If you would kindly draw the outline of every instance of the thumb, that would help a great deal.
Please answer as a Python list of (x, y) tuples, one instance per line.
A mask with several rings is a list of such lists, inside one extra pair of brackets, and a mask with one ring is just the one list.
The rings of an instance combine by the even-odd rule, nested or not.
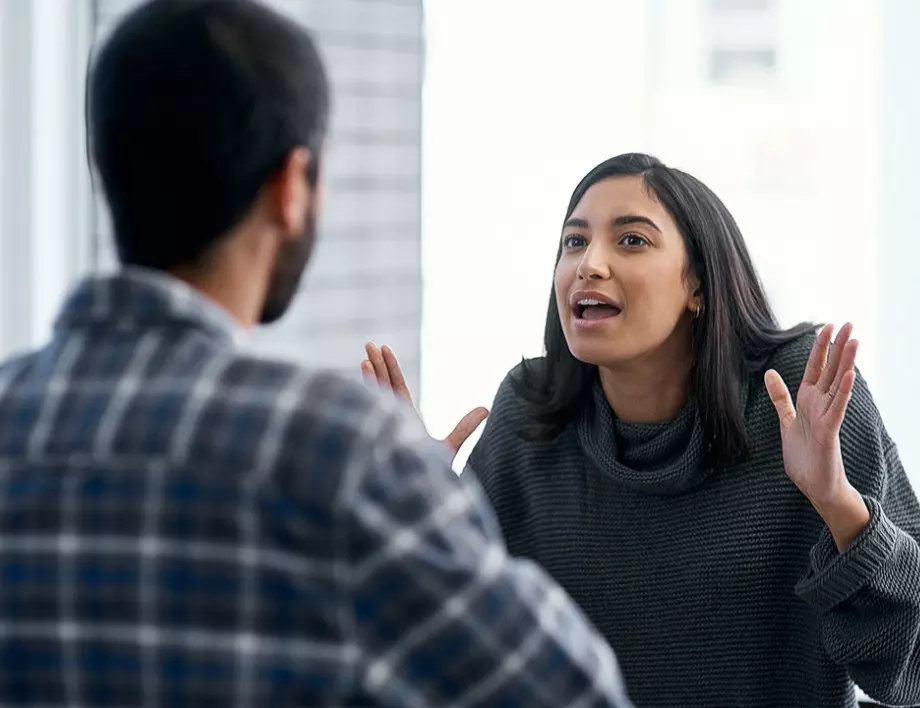
[(450, 448), (452, 452), (456, 453), (464, 443), (488, 416), (489, 412), (486, 408), (478, 407), (464, 416), (444, 441), (446, 445)]
[(777, 371), (771, 369), (765, 373), (765, 383), (769, 397), (773, 403), (779, 418), (781, 431), (785, 432), (796, 420), (796, 410), (789, 391), (782, 378)]

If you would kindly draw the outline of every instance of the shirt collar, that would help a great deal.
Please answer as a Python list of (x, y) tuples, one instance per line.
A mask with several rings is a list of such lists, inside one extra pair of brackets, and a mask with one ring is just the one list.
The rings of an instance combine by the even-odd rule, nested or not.
[(164, 272), (129, 266), (114, 275), (92, 276), (81, 283), (66, 302), (56, 324), (56, 329), (69, 329), (95, 325), (109, 325), (124, 330), (159, 325), (180, 324), (197, 327), (232, 346), (242, 346), (249, 340), (249, 334), (228, 311), (188, 284)]

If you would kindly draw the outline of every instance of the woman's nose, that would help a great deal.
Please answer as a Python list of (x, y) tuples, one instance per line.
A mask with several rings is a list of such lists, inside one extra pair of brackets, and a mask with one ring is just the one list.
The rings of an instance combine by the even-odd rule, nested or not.
[(579, 279), (590, 280), (599, 280), (608, 279), (610, 276), (609, 268), (600, 254), (588, 248), (585, 252), (578, 266), (577, 273)]

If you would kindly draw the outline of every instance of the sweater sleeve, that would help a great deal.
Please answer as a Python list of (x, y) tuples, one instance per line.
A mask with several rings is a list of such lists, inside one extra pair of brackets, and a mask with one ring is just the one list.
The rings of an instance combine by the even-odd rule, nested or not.
[(823, 645), (831, 659), (846, 667), (854, 681), (876, 701), (899, 706), (920, 704), (920, 505), (903, 469), (895, 444), (890, 440), (864, 381), (859, 377), (841, 434), (841, 446), (848, 479), (863, 495), (871, 514), (868, 526), (844, 552), (838, 552), (828, 528), (824, 528), (812, 551), (808, 570), (797, 586), (797, 593), (818, 612)]

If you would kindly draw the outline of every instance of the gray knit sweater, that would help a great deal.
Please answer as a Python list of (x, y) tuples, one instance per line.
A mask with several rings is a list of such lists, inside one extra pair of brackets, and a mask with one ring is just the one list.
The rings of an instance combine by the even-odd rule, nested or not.
[[(859, 377), (840, 436), (847, 478), (863, 493), (872, 515), (869, 526), (842, 555), (819, 516), (784, 473), (777, 416), (758, 373), (743, 396), (754, 451), (744, 463), (724, 470), (705, 464), (706, 441), (695, 408), (691, 403), (674, 422), (630, 425), (616, 420), (597, 385), (592, 408), (551, 442), (529, 443), (517, 437), (526, 415), (507, 378), (498, 392), (488, 424), (468, 463), (492, 501), (511, 552), (537, 561), (566, 588), (615, 648), (632, 698), (640, 707), (727, 708), (754, 706), (855, 707), (854, 681), (878, 702), (896, 705), (920, 705), (920, 507), (864, 381)], [(807, 336), (779, 349), (772, 363), (796, 395), (813, 338)]]

